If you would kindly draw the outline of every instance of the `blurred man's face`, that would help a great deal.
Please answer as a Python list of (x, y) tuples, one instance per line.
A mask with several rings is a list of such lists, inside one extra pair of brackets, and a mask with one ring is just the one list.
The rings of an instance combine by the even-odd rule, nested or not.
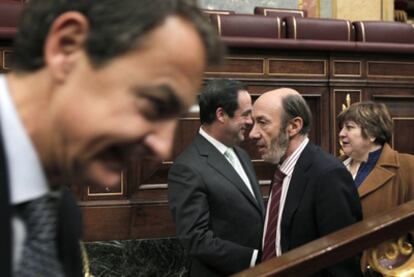
[(275, 106), (271, 103), (259, 98), (255, 103), (253, 107), (253, 113), (254, 125), (249, 135), (251, 139), (256, 140), (256, 144), (259, 152), (263, 160), (273, 164), (279, 164), (284, 157), (289, 144), (289, 137), (286, 126), (282, 126), (281, 115), (282, 110), (281, 106)]
[(132, 158), (142, 158), (147, 155), (154, 155), (161, 159), (167, 159), (171, 153), (174, 131), (180, 113), (187, 110), (193, 103), (201, 83), (205, 62), (205, 50), (200, 38), (192, 25), (177, 17), (169, 17), (165, 23), (147, 35), (142, 41), (140, 47), (112, 60), (102, 68), (96, 69), (92, 67), (84, 51), (75, 56), (76, 62), (70, 73), (55, 91), (50, 107), (47, 135), (47, 169), (50, 173), (72, 178), (72, 181), (103, 185), (109, 187), (117, 184), (120, 180), (120, 173)]
[(241, 90), (238, 94), (238, 108), (235, 112), (232, 118), (228, 117), (225, 123), (225, 130), (227, 134), (229, 146), (241, 144), (240, 143), (245, 140), (246, 130), (248, 130), (252, 124), (252, 119), (251, 115), (252, 111), (252, 103), (250, 95), (247, 91)]

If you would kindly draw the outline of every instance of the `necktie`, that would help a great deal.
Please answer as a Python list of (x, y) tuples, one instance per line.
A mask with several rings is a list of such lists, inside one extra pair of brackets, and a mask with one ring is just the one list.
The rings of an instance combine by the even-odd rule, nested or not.
[(238, 159), (236, 154), (232, 148), (228, 148), (224, 153), (224, 155), (228, 160), (236, 172), (240, 177), (243, 181), (245, 185), (248, 189), (254, 198), (256, 198), (255, 194), (254, 193), (248, 177), (241, 164)]
[(225, 156), (229, 161), (234, 168), (236, 168), (235, 159), (234, 155), (233, 157), (233, 153), (231, 149), (232, 148), (228, 148), (224, 153)]
[(59, 277), (64, 276), (62, 266), (58, 259), (56, 240), (57, 218), (57, 206), (58, 198), (47, 195), (31, 201), (21, 204), (16, 207), (17, 212), (24, 222), (26, 227), (27, 233), (26, 239), (23, 248), (21, 259), (14, 276), (19, 277), (29, 277), (50, 276)]
[(275, 247), (276, 233), (279, 212), (280, 198), (281, 197), (282, 185), (285, 174), (281, 172), (279, 168), (277, 168), (273, 177), (271, 193), (271, 197), (270, 204), (268, 207), (268, 217), (264, 243), (262, 255), (262, 261), (265, 261), (276, 256), (276, 245)]

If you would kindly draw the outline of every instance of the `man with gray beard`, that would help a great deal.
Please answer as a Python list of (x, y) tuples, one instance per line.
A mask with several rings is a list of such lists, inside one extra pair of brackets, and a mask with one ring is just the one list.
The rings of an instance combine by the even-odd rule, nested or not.
[[(265, 222), (263, 240), (262, 261), (265, 261), (344, 227), (352, 224), (362, 219), (361, 205), (351, 176), (343, 165), (335, 158), (310, 142), (308, 136), (311, 123), (311, 115), (310, 110), (305, 101), (297, 91), (287, 88), (281, 88), (264, 93), (255, 102), (253, 108), (254, 125), (250, 133), (250, 138), (256, 140), (258, 150), (264, 160), (276, 165), (276, 170), (273, 178)], [(352, 258), (318, 272), (314, 276), (360, 276), (359, 259)]]

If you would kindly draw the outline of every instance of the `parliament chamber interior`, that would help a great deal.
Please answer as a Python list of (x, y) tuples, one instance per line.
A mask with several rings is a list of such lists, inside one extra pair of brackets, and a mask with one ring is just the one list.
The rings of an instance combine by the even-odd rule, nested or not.
[[(354, 103), (368, 101), (385, 103), (395, 127), (389, 146), (401, 153), (414, 154), (414, 5), (412, 0), (359, 1), (355, 0), (271, 0), (265, 1), (243, 0), (236, 1), (204, 0), (199, 3), (227, 50), (222, 65), (206, 68), (203, 85), (212, 80), (222, 78), (239, 80), (246, 84), (253, 101), (265, 92), (277, 88), (287, 87), (295, 89), (304, 97), (312, 112), (312, 128), (308, 136), (312, 142), (335, 156), (341, 155), (341, 146), (338, 136), (340, 131), (336, 117)], [(188, 270), (188, 254), (176, 237), (176, 229), (168, 205), (168, 172), (177, 156), (191, 143), (200, 128), (199, 113), (196, 107), (181, 117), (176, 130), (172, 158), (163, 161), (147, 159), (143, 162), (133, 161), (120, 173), (121, 181), (115, 188), (96, 187), (86, 184), (71, 184), (70, 189), (75, 196), (81, 209), (84, 223), (84, 244), (89, 260), (91, 273), (97, 276), (184, 276)], [(409, 202), (381, 215), (362, 221), (286, 253), (279, 257), (241, 272), (234, 276), (305, 276), (357, 254), (386, 240), (398, 237), (411, 230), (414, 223), (414, 203)], [(10, 64), (13, 57), (13, 39), (17, 31), (18, 18), (26, 1), (0, 0), (0, 73), (6, 73), (12, 69)], [(404, 261), (393, 267), (388, 264), (394, 253), (388, 253), (388, 260), (378, 259), (374, 264), (383, 276), (414, 276), (414, 256), (410, 242), (390, 246), (389, 252), (405, 249)], [(250, 155), (264, 201), (268, 199), (274, 166), (263, 161), (251, 140), (247, 139), (241, 145)]]

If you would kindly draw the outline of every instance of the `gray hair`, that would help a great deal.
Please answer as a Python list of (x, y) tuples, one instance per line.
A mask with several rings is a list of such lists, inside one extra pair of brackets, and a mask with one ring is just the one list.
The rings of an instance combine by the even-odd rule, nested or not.
[(303, 122), (303, 126), (299, 133), (302, 135), (308, 134), (311, 128), (312, 115), (310, 109), (308, 105), (304, 99), (301, 95), (293, 94), (295, 95), (288, 95), (282, 99), (282, 105), (283, 109), (281, 125), (285, 129), (289, 121), (294, 118), (298, 117), (302, 118)]

